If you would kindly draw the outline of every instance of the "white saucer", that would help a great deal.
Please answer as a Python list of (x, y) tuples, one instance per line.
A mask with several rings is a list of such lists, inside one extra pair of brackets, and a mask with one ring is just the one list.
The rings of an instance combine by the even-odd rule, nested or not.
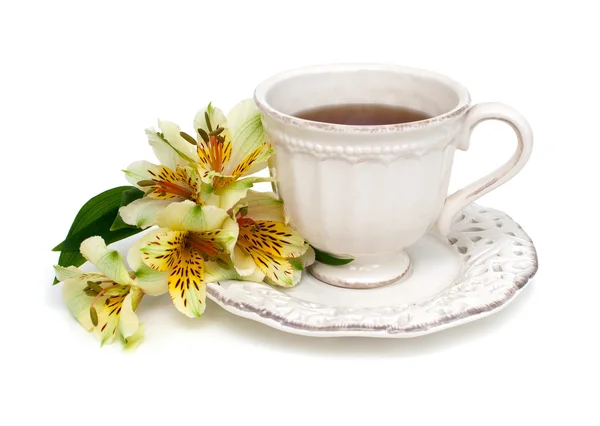
[(310, 336), (355, 336), (404, 338), (424, 335), (478, 319), (500, 310), (518, 294), (537, 270), (537, 257), (535, 248), (531, 240), (518, 224), (503, 212), (471, 204), (456, 219), (447, 240), (441, 240), (430, 234), (407, 250), (412, 261), (412, 267), (408, 274), (397, 282), (378, 288), (361, 290), (339, 288), (321, 282), (306, 272), (298, 286), (289, 289), (277, 288), (261, 283), (237, 281), (226, 281), (208, 284), (208, 296), (227, 311), (286, 332)]

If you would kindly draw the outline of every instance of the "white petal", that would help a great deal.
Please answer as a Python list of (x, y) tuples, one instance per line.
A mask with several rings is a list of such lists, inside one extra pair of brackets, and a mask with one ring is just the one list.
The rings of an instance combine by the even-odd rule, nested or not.
[(108, 249), (103, 239), (98, 236), (94, 236), (87, 239), (82, 242), (80, 247), (80, 251), (83, 256), (100, 270), (106, 277), (115, 282), (124, 285), (132, 284), (132, 281), (126, 267), (122, 256), (115, 250)]
[(258, 268), (256, 268), (254, 272), (252, 274), (244, 276), (240, 276), (239, 280), (246, 281), (255, 282), (259, 282), (257, 283), (263, 282), (265, 278), (265, 274)]
[(121, 338), (121, 341), (125, 350), (129, 351), (133, 350), (140, 344), (144, 337), (144, 324), (140, 323), (138, 328), (136, 332), (131, 336), (126, 339)]
[(56, 277), (58, 281), (64, 281), (68, 279), (74, 278), (78, 278), (82, 280), (96, 280), (104, 275), (97, 273), (84, 272), (74, 266), (70, 266), (66, 268), (56, 265), (54, 268), (56, 273)]
[(311, 265), (315, 262), (316, 258), (316, 254), (313, 248), (309, 245), (306, 252), (301, 256), (298, 258), (302, 263), (304, 267), (310, 266)]
[(151, 296), (158, 296), (164, 294), (168, 291), (168, 279), (169, 275), (168, 271), (164, 272), (160, 272), (152, 269), (145, 264), (136, 271), (137, 275), (136, 274), (135, 284), (143, 290), (147, 294)]
[(238, 203), (242, 198), (246, 196), (248, 189), (253, 186), (251, 184), (250, 186), (243, 188), (236, 189), (232, 188), (231, 189), (227, 188), (220, 190), (220, 194), (218, 195), (214, 193), (208, 198), (207, 203), (217, 206), (225, 210), (228, 210)]
[(249, 178), (240, 179), (225, 187), (217, 190), (209, 197), (207, 202), (210, 204), (215, 205), (224, 210), (228, 210), (238, 203), (242, 199), (247, 196), (248, 190), (253, 187), (254, 183), (263, 182), (268, 182), (272, 181), (272, 178), (257, 177), (247, 177)]
[(141, 237), (143, 238), (138, 239), (129, 250), (127, 254), (127, 263), (131, 270), (135, 271), (139, 269), (143, 265), (145, 265), (142, 259), (140, 250), (143, 245), (143, 243), (148, 241), (147, 237), (149, 233), (147, 233)]
[(145, 131), (148, 137), (148, 141), (161, 165), (167, 166), (172, 169), (175, 169), (180, 157), (175, 150), (160, 137), (155, 129), (150, 128)]
[(90, 308), (93, 297), (87, 295), (82, 291), (87, 285), (87, 281), (75, 278), (71, 278), (64, 281), (62, 288), (63, 298), (64, 298), (68, 309), (71, 313), (86, 330), (90, 331), (94, 328), (90, 316)]
[(235, 167), (258, 148), (265, 140), (260, 114), (253, 100), (249, 99), (241, 102), (234, 107), (227, 116), (228, 125), (232, 135), (232, 152), (231, 157), (224, 170), (224, 174), (231, 174)]
[(255, 103), (252, 99), (248, 99), (241, 101), (233, 107), (230, 111), (227, 116), (227, 121), (229, 129), (235, 134), (238, 133), (248, 120), (260, 113), (260, 112)]
[(294, 269), (292, 279), (292, 286), (293, 286), (297, 285), (300, 281), (302, 276), (302, 271)]
[[(216, 240), (223, 243), (227, 252), (232, 253), (239, 234), (239, 227), (237, 222), (229, 217), (227, 217), (221, 226), (222, 230)], [(221, 238), (221, 233), (228, 237)]]
[(157, 175), (160, 171), (158, 166), (146, 161), (138, 161), (130, 164), (124, 171), (127, 180), (132, 184), (137, 186), (137, 183), (144, 180), (151, 180), (155, 177), (148, 172), (151, 171)]
[(215, 261), (204, 261), (204, 282), (208, 283), (213, 282), (217, 282), (223, 280), (235, 280), (239, 279), (239, 276), (235, 269), (231, 267), (227, 267)]
[(130, 225), (136, 226), (143, 229), (155, 225), (158, 215), (173, 201), (169, 200), (163, 200), (145, 197), (135, 200), (128, 205), (120, 208), (119, 213), (124, 222)]
[[(181, 135), (181, 129), (177, 124), (167, 121), (159, 121), (158, 126), (164, 134), (165, 138), (170, 145), (177, 153), (177, 157), (175, 165), (186, 166), (190, 163), (189, 158), (196, 164), (198, 161), (197, 148), (185, 140)], [(175, 170), (176, 166), (171, 169)]]
[(56, 265), (54, 267), (56, 275), (56, 279), (59, 281), (64, 281), (70, 278), (79, 278), (85, 273), (74, 266), (70, 266), (66, 268)]
[[(183, 139), (179, 134), (178, 126), (171, 123), (159, 121), (159, 127), (163, 125), (164, 129), (160, 128), (166, 139), (161, 138), (155, 129), (146, 129), (146, 133), (148, 137), (148, 141), (161, 165), (167, 166), (174, 171), (179, 164), (185, 166), (192, 162), (197, 161), (197, 154), (194, 147)], [(169, 135), (173, 136), (173, 132), (177, 132), (177, 136), (174, 143), (168, 137), (165, 128), (169, 130)]]
[(259, 268), (255, 268), (253, 272), (242, 277), (235, 268), (225, 266), (214, 261), (207, 261), (204, 266), (205, 270), (205, 282), (216, 282), (224, 280), (237, 280), (257, 282), (262, 282), (265, 276), (260, 270)]
[(251, 257), (246, 253), (238, 247), (236, 246), (233, 252), (233, 260), (235, 269), (240, 276), (247, 276), (252, 274), (258, 269), (255, 263)]
[(267, 192), (261, 192), (249, 190), (245, 198), (240, 200), (240, 204), (246, 204), (248, 208), (247, 216), (255, 220), (264, 220), (281, 222), (285, 222), (285, 214), (283, 208), (283, 201), (278, 199), (273, 193)]
[(227, 212), (214, 206), (207, 205), (205, 206), (198, 205), (191, 201), (187, 200), (179, 203), (172, 203), (158, 216), (157, 224), (162, 228), (167, 228), (177, 231), (191, 231), (200, 232), (213, 230), (221, 228), (224, 222), (228, 217)]
[(268, 167), (268, 160), (271, 155), (272, 155), (273, 151), (271, 150), (267, 150), (263, 156), (264, 160), (259, 161), (255, 161), (246, 172), (243, 173), (243, 176), (247, 176), (252, 175)]
[(197, 133), (197, 129), (200, 128), (206, 132), (209, 133), (208, 127), (206, 123), (205, 114), (208, 113), (211, 124), (213, 131), (218, 126), (225, 128), (227, 127), (227, 120), (223, 112), (219, 108), (215, 108), (210, 105), (208, 107), (200, 110), (196, 115), (194, 119), (194, 129)]
[(121, 308), (119, 322), (118, 326), (121, 338), (126, 341), (130, 337), (134, 335), (137, 331), (139, 327), (139, 321), (133, 307), (134, 302), (134, 298), (140, 297), (136, 293), (131, 293), (126, 296), (124, 300)]

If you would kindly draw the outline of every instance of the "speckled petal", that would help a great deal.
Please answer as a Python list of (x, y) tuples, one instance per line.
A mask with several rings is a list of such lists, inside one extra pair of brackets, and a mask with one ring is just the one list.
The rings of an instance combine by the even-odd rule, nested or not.
[[(224, 175), (234, 175), (233, 171), (260, 147), (265, 141), (264, 132), (259, 111), (253, 100), (249, 99), (236, 104), (227, 116), (228, 125), (232, 135), (232, 152), (231, 157), (224, 170)], [(245, 165), (241, 167), (247, 169), (250, 165)]]
[(245, 246), (243, 248), (249, 256), (251, 256), (257, 266), (273, 284), (286, 287), (290, 287), (296, 284), (299, 280), (298, 270), (297, 272), (286, 258), (276, 257), (268, 255), (263, 251), (252, 246)]
[(181, 257), (181, 253), (184, 248), (184, 242), (187, 232), (183, 231), (172, 231), (168, 229), (162, 228), (151, 232), (142, 237), (141, 244), (141, 256), (144, 263), (150, 268), (160, 272), (164, 272), (170, 270), (174, 265), (179, 263)]
[(135, 277), (134, 282), (139, 287), (147, 294), (153, 296), (157, 296), (166, 293), (168, 290), (168, 277), (169, 275), (167, 271), (162, 272), (154, 270), (145, 264), (142, 258), (141, 250), (143, 241), (140, 238), (131, 248), (128, 252), (127, 261), (130, 267), (134, 271)]
[(189, 317), (198, 317), (203, 313), (205, 308), (206, 290), (204, 279), (204, 261), (200, 253), (193, 249), (184, 249), (181, 256), (170, 271), (169, 280), (169, 292), (176, 308), (181, 312)]
[(244, 226), (240, 230), (238, 244), (245, 248), (249, 247), (253, 247), (266, 253), (270, 256), (288, 258), (301, 256), (307, 251), (308, 245), (300, 235), (295, 230), (281, 222), (267, 221), (255, 221), (253, 225)]
[(136, 184), (141, 181), (150, 180), (153, 178), (153, 174), (159, 173), (160, 166), (151, 163), (147, 161), (138, 161), (131, 164), (124, 171), (126, 179), (132, 184), (136, 186), (144, 191), (148, 191), (146, 187), (140, 187)]
[(264, 142), (244, 158), (232, 170), (231, 175), (238, 177), (249, 175), (257, 172), (267, 167), (267, 161), (273, 152), (270, 143)]

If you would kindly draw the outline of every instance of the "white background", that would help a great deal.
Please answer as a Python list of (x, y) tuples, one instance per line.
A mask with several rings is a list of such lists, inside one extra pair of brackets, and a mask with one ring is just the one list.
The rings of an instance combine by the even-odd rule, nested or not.
[[(369, 424), (541, 424), (554, 419), (561, 424), (598, 425), (599, 338), (598, 213), (596, 206), (600, 170), (598, 31), (597, 15), (585, 1), (554, 2), (376, 1), (276, 1), (117, 2), (52, 1), (5, 1), (0, 4), (0, 105), (2, 225), (2, 280), (0, 376), (0, 424), (13, 425), (54, 420), (64, 425), (127, 424), (285, 424), (322, 425)], [(530, 119), (536, 139), (531, 163), (513, 180), (479, 202), (506, 211), (523, 226), (538, 246), (540, 272), (517, 300), (498, 315), (438, 334), (410, 340), (318, 339), (289, 335), (230, 315), (211, 302), (201, 320), (190, 320), (174, 310), (168, 297), (144, 300), (138, 312), (146, 327), (146, 339), (134, 354), (124, 353), (118, 345), (103, 348), (69, 316), (57, 287), (50, 286), (57, 255), (49, 250), (63, 238), (80, 206), (94, 194), (125, 183), (120, 170), (136, 159), (153, 159), (143, 131), (161, 117), (190, 128), (194, 112), (211, 100), (226, 110), (237, 101), (251, 96), (255, 86), (270, 75), (293, 67), (330, 62), (389, 62), (436, 70), (467, 85), (474, 101), (500, 101), (512, 105)], [(456, 189), (498, 165), (515, 149), (512, 131), (501, 124), (485, 123), (476, 130), (470, 152), (457, 154), (452, 185)]]

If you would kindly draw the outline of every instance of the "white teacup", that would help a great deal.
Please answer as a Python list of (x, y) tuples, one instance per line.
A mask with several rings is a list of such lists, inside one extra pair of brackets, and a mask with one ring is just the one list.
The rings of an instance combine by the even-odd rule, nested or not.
[[(455, 215), (466, 205), (509, 180), (519, 172), (528, 160), (532, 147), (532, 131), (525, 118), (508, 106), (497, 103), (486, 103), (470, 106), (470, 95), (463, 86), (447, 77), (432, 72), (392, 65), (362, 64), (343, 64), (311, 67), (284, 72), (265, 81), (256, 88), (255, 99), (263, 115), (264, 128), (275, 150), (272, 172), (278, 180), (278, 191), (289, 213), (291, 224), (315, 247), (339, 257), (352, 257), (354, 261), (342, 267), (315, 263), (311, 269), (312, 274), (322, 281), (338, 286), (352, 288), (372, 288), (396, 281), (409, 270), (410, 259), (404, 250), (432, 230), (446, 235)], [(503, 166), (456, 193), (447, 196), (448, 187), (455, 149), (468, 150), (471, 130), (480, 122), (489, 119), (503, 120), (516, 131), (518, 142), (517, 152)], [(321, 106), (350, 103), (372, 103), (406, 107), (426, 113), (433, 118), (408, 123), (373, 126), (331, 124), (305, 120), (293, 116), (298, 112)]]

